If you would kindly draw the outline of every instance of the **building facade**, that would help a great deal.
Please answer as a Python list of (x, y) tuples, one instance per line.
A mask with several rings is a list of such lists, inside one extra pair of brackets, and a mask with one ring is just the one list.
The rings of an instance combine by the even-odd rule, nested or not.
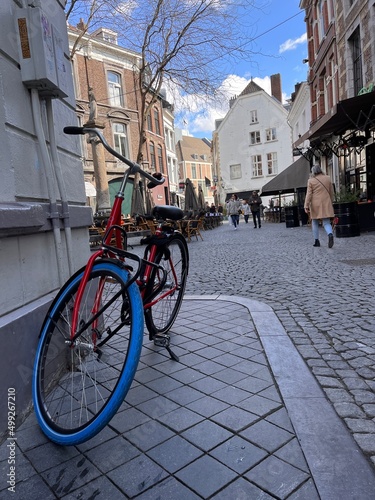
[(174, 120), (174, 107), (165, 99), (163, 99), (163, 109), (164, 129), (168, 175), (170, 198), (170, 204), (175, 205), (179, 204), (178, 203), (177, 195), (179, 192), (178, 159), (177, 160)]
[(310, 148), (320, 153), (320, 161), (333, 180), (337, 189), (344, 187), (358, 193), (360, 201), (367, 202), (359, 205), (359, 211), (363, 214), (361, 228), (375, 228), (375, 220), (373, 216), (369, 218), (366, 212), (371, 212), (366, 203), (375, 201), (375, 146), (374, 142), (375, 116), (375, 10), (373, 1), (363, 0), (301, 0), (300, 7), (305, 10), (308, 39), (309, 82), (311, 97), (311, 113), (312, 119), (308, 135), (310, 142)]
[(204, 139), (183, 135), (177, 143), (176, 149), (178, 161), (179, 173), (179, 194), (183, 196), (186, 178), (190, 179), (195, 188), (196, 194), (201, 187), (206, 202), (210, 204), (214, 202), (213, 190), (211, 188), (212, 182), (212, 162), (210, 142)]
[[(84, 179), (76, 138), (62, 133), (63, 127), (76, 124), (74, 90), (70, 64), (65, 15), (61, 0), (43, 0), (43, 9), (36, 7), (19, 8), (27, 2), (4, 0), (0, 4), (1, 31), (0, 84), (1, 91), (0, 116), (0, 135), (2, 146), (1, 165), (2, 179), (0, 185), (0, 252), (1, 280), (0, 303), (0, 335), (2, 346), (2, 361), (0, 369), (1, 393), (5, 394), (9, 387), (14, 388), (17, 395), (17, 419), (22, 420), (23, 415), (31, 407), (31, 379), (38, 338), (44, 317), (53, 297), (66, 279), (84, 264), (89, 255), (88, 226), (92, 223), (91, 212), (85, 205)], [(43, 65), (44, 59), (39, 55), (42, 50), (48, 51), (48, 66)], [(0, 427), (0, 435), (5, 431), (6, 423), (4, 418)]]
[(225, 202), (232, 193), (236, 193), (240, 198), (247, 199), (253, 190), (260, 191), (263, 186), (293, 162), (291, 129), (287, 122), (288, 112), (281, 102), (281, 90), (280, 75), (275, 75), (273, 89), (274, 95), (271, 96), (252, 80), (241, 94), (231, 100), (229, 112), (218, 124), (213, 136), (213, 153), (214, 163), (213, 170), (218, 179), (217, 185), (220, 203)]
[[(166, 179), (165, 185), (153, 188), (152, 193), (155, 204), (169, 204), (168, 174), (163, 121), (163, 97), (159, 96), (146, 118), (146, 124), (142, 140), (140, 136), (140, 122), (143, 118), (140, 114), (140, 93), (137, 89), (135, 74), (138, 72), (139, 54), (117, 45), (117, 33), (107, 29), (100, 29), (91, 34), (81, 34), (83, 26), (78, 25), (77, 29), (70, 27), (69, 32), (70, 47), (73, 52), (73, 65), (78, 117), (81, 124), (87, 124), (93, 118), (89, 100), (95, 98), (95, 126), (101, 128), (108, 143), (122, 155), (132, 160), (140, 162), (143, 168), (150, 173), (161, 172)], [(105, 152), (104, 159), (111, 203), (118, 188), (126, 166)], [(86, 182), (96, 185), (94, 160), (92, 148), (83, 142), (84, 170)], [(125, 214), (131, 214), (131, 193), (124, 201), (123, 210)]]

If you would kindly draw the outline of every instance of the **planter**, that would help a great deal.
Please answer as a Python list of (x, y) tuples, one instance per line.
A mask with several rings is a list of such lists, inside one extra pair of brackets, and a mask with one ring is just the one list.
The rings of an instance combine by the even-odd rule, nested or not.
[(294, 227), (299, 227), (299, 223), (298, 206), (286, 206), (285, 209), (285, 220), (286, 226), (287, 228)]
[(345, 202), (341, 203), (333, 203), (335, 218), (337, 218), (335, 229), (337, 239), (338, 238), (351, 237), (360, 236), (360, 230), (358, 212), (357, 202)]

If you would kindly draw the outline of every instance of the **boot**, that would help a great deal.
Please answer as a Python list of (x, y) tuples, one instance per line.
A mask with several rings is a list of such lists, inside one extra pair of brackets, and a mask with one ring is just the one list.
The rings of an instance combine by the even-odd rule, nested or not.
[(334, 243), (334, 240), (333, 235), (331, 232), (328, 236), (328, 248), (332, 248)]
[(320, 243), (319, 239), (315, 239), (315, 241), (313, 245), (315, 247), (320, 247)]

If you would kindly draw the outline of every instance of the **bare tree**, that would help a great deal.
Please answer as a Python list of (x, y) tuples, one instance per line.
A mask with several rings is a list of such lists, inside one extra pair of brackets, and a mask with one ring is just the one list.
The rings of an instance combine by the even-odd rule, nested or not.
[(238, 59), (251, 61), (250, 41), (254, 34), (254, 24), (245, 25), (244, 19), (252, 18), (242, 14), (257, 10), (256, 0), (132, 0), (125, 2), (117, 0), (69, 0), (66, 6), (68, 20), (82, 18), (85, 24), (84, 33), (95, 25), (109, 28), (117, 32), (122, 46), (139, 53), (139, 64), (134, 77), (141, 97), (140, 108), (140, 139), (137, 161), (141, 160), (144, 135), (148, 113), (159, 96), (162, 88), (166, 87), (177, 92), (188, 100), (190, 95), (198, 95), (210, 99), (218, 98), (218, 90), (226, 72)]

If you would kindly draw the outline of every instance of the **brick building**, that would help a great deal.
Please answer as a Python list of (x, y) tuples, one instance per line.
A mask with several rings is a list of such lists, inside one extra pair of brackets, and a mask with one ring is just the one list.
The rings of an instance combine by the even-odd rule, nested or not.
[(331, 176), (337, 188), (344, 186), (359, 194), (360, 200), (367, 203), (359, 204), (361, 229), (375, 229), (374, 209), (366, 202), (375, 200), (375, 73), (375, 12), (373, 0), (301, 0), (300, 6), (305, 12), (308, 40), (308, 57), (309, 69), (308, 82), (310, 86), (311, 106), (311, 122), (307, 137), (310, 141), (310, 146), (320, 158), (320, 162)]
[[(81, 34), (81, 29), (69, 27), (68, 33), (71, 50), (75, 45), (73, 60), (73, 69), (75, 85), (78, 117), (82, 125), (90, 121), (90, 89), (95, 97), (96, 105), (96, 125), (103, 129), (103, 133), (110, 145), (124, 156), (141, 163), (144, 169), (152, 173), (159, 171), (167, 178), (165, 185), (154, 188), (152, 192), (155, 204), (164, 204), (169, 202), (168, 176), (164, 135), (162, 97), (158, 98), (147, 118), (147, 122), (141, 147), (140, 146), (141, 95), (137, 88), (136, 78), (140, 58), (139, 54), (119, 46), (116, 33), (107, 29), (100, 29), (90, 35), (86, 34), (76, 41)], [(106, 152), (105, 161), (111, 201), (117, 191), (125, 166)], [(86, 143), (82, 143), (85, 181), (95, 185), (94, 167), (91, 147)], [(131, 213), (131, 196), (126, 196), (123, 209), (124, 213)]]

